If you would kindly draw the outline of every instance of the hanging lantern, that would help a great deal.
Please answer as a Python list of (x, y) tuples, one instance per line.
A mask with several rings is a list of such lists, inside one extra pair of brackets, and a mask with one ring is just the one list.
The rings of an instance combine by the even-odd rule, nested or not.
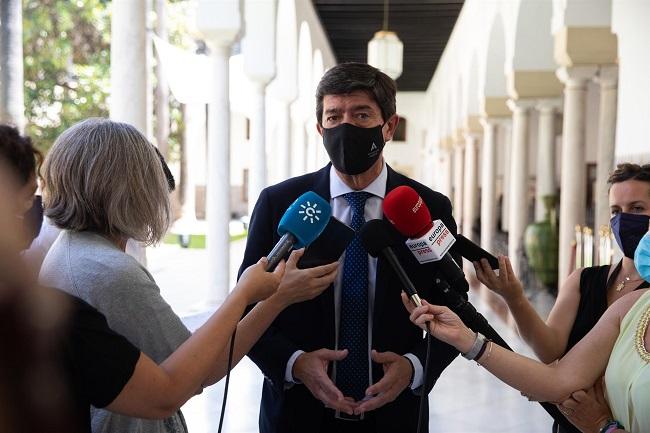
[(368, 44), (368, 55), (367, 60), (369, 64), (381, 70), (393, 79), (397, 79), (402, 74), (403, 56), (403, 44), (395, 32), (382, 30), (375, 33), (373, 38)]
[(384, 0), (384, 5), (383, 26), (381, 31), (376, 32), (368, 44), (367, 63), (377, 68), (395, 80), (401, 75), (403, 66), (403, 44), (396, 33), (388, 30), (388, 0)]

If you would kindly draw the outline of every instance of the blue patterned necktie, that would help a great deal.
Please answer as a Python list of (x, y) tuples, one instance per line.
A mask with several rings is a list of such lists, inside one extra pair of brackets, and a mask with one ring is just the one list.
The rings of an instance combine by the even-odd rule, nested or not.
[[(343, 267), (343, 275), (341, 287), (339, 334), (338, 349), (348, 349), (347, 357), (337, 363), (336, 376), (337, 385), (343, 394), (351, 397), (358, 401), (363, 399), (369, 382), (368, 325), (368, 255), (361, 243), (358, 233), (346, 249)], [(365, 221), (364, 215), (365, 201), (373, 195), (364, 191), (348, 193), (344, 195), (352, 210), (351, 228), (358, 232)]]

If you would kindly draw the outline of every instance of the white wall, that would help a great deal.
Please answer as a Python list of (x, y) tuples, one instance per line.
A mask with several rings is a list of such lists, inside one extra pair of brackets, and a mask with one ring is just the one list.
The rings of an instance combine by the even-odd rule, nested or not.
[(384, 152), (385, 159), (389, 165), (401, 172), (421, 182), (425, 181), (422, 170), (427, 168), (422, 167), (425, 155), (424, 150), (426, 123), (426, 113), (424, 106), (426, 96), (424, 92), (398, 92), (396, 99), (397, 114), (407, 120), (406, 141), (392, 141), (387, 143)]
[(619, 47), (619, 86), (616, 143), (616, 162), (627, 161), (646, 162), (650, 161), (650, 57), (648, 53), (650, 45), (650, 1), (644, 0), (613, 0), (612, 27), (618, 37)]

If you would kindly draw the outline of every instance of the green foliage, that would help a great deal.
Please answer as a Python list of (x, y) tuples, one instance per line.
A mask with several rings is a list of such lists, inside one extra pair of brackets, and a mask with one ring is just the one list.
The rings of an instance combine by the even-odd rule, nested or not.
[(87, 117), (108, 115), (107, 99), (110, 81), (110, 17), (107, 5), (108, 0), (23, 0), (23, 33), (26, 115), (28, 123), (26, 131), (42, 150), (47, 150), (59, 134), (73, 124)]

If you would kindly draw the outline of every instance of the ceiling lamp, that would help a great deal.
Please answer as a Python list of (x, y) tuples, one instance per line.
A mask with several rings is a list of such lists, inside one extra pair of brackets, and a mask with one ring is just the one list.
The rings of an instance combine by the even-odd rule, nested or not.
[(388, 0), (384, 0), (384, 9), (382, 30), (375, 33), (373, 38), (368, 42), (368, 49), (367, 60), (369, 64), (381, 70), (393, 79), (397, 79), (402, 74), (403, 56), (403, 44), (395, 32), (388, 31)]

